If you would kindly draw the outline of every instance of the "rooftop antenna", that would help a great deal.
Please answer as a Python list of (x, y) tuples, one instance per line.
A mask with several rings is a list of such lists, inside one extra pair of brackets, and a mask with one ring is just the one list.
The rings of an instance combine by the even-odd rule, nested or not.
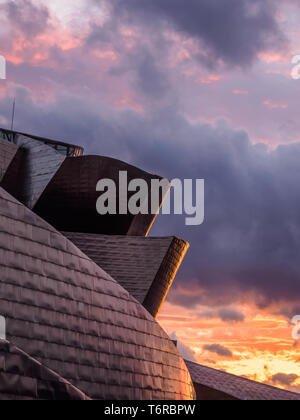
[(15, 111), (16, 99), (14, 98), (13, 104), (12, 115), (11, 130), (12, 131), (13, 131), (14, 125)]

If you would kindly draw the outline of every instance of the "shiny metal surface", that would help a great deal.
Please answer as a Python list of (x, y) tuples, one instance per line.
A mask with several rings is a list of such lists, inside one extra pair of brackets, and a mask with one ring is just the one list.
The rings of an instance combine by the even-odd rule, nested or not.
[(189, 246), (188, 243), (180, 239), (172, 237), (162, 237), (158, 238), (152, 237), (145, 238), (141, 237), (110, 235), (101, 235), (78, 233), (64, 233), (73, 243), (116, 280), (123, 287), (133, 296), (155, 317), (157, 316), (159, 309), (163, 303), (176, 275)]
[(197, 399), (200, 400), (300, 400), (300, 395), (257, 382), (241, 377), (229, 374), (225, 372), (206, 367), (192, 362), (186, 361), (186, 364), (190, 372), (197, 394)]
[[(19, 153), (6, 172), (1, 185), (12, 195), (28, 207), (32, 209), (47, 186), (65, 159), (65, 157), (49, 146), (25, 136), (19, 135), (18, 140)], [(17, 178), (18, 182), (14, 182)]]
[(0, 188), (0, 301), (1, 315), (5, 316), (7, 325), (7, 339), (91, 397), (97, 399), (191, 399), (195, 396), (191, 379), (184, 362), (174, 345), (149, 313), (115, 281), (61, 234)]
[(18, 144), (19, 137), (26, 137), (35, 141), (49, 146), (65, 156), (71, 156), (76, 157), (82, 155), (84, 150), (82, 147), (64, 142), (59, 141), (38, 136), (33, 135), (26, 133), (14, 131), (3, 128), (0, 127), (0, 138), (2, 138), (9, 142), (13, 143)]
[(18, 150), (18, 146), (12, 143), (9, 143), (8, 141), (1, 138), (1, 132), (0, 135), (0, 183), (8, 168), (15, 156)]
[[(146, 181), (150, 189), (152, 179), (162, 179), (156, 175), (152, 175), (126, 163), (110, 158), (98, 156), (83, 156), (75, 158), (67, 158), (63, 163), (47, 187), (34, 208), (35, 212), (57, 229), (62, 231), (88, 233), (94, 233), (114, 235), (147, 236), (156, 216), (151, 214), (134, 216), (130, 214), (120, 215), (122, 214), (101, 216), (96, 212), (96, 203), (100, 193), (96, 191), (96, 186), (99, 180), (106, 178), (114, 181), (119, 191), (119, 171), (128, 171), (128, 181), (138, 178)], [(133, 192), (127, 195), (131, 198)], [(120, 196), (117, 195), (117, 203)], [(160, 197), (162, 203), (164, 197)]]
[(54, 400), (88, 400), (88, 397), (54, 372), (48, 369), (30, 356), (6, 341), (0, 340), (0, 400)]

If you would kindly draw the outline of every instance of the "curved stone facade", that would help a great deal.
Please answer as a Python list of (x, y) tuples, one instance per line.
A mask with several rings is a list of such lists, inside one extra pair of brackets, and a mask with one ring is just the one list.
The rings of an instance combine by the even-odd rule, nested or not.
[(6, 319), (7, 339), (65, 379), (90, 397), (96, 399), (149, 399), (194, 399), (194, 388), (185, 364), (174, 345), (148, 312), (125, 290), (67, 239), (0, 188), (0, 312)]

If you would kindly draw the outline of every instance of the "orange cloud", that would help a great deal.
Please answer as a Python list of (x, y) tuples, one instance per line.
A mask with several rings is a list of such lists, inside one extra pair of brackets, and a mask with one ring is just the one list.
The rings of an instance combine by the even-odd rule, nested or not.
[[(277, 311), (275, 307), (267, 311), (258, 311), (253, 304), (240, 304), (236, 308), (245, 314), (245, 321), (241, 323), (230, 324), (222, 321), (213, 315), (212, 309), (199, 306), (192, 311), (172, 304), (167, 301), (164, 305), (158, 320), (165, 330), (169, 333), (176, 331), (176, 335), (180, 341), (194, 352), (196, 360), (202, 364), (234, 374), (247, 377), (260, 382), (270, 382), (270, 378), (279, 373), (299, 375), (299, 379), (292, 385), (297, 387), (300, 383), (299, 349), (295, 347), (292, 337), (292, 326), (281, 316), (273, 315), (269, 312)], [(208, 348), (217, 344), (231, 351), (233, 357), (227, 357), (207, 352), (204, 347)]]

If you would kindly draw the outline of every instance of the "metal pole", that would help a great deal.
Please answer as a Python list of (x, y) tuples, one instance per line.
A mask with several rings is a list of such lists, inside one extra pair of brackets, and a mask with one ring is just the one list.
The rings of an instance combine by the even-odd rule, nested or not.
[(11, 131), (13, 131), (14, 126), (15, 110), (15, 105), (16, 101), (14, 97), (13, 105), (12, 116)]

